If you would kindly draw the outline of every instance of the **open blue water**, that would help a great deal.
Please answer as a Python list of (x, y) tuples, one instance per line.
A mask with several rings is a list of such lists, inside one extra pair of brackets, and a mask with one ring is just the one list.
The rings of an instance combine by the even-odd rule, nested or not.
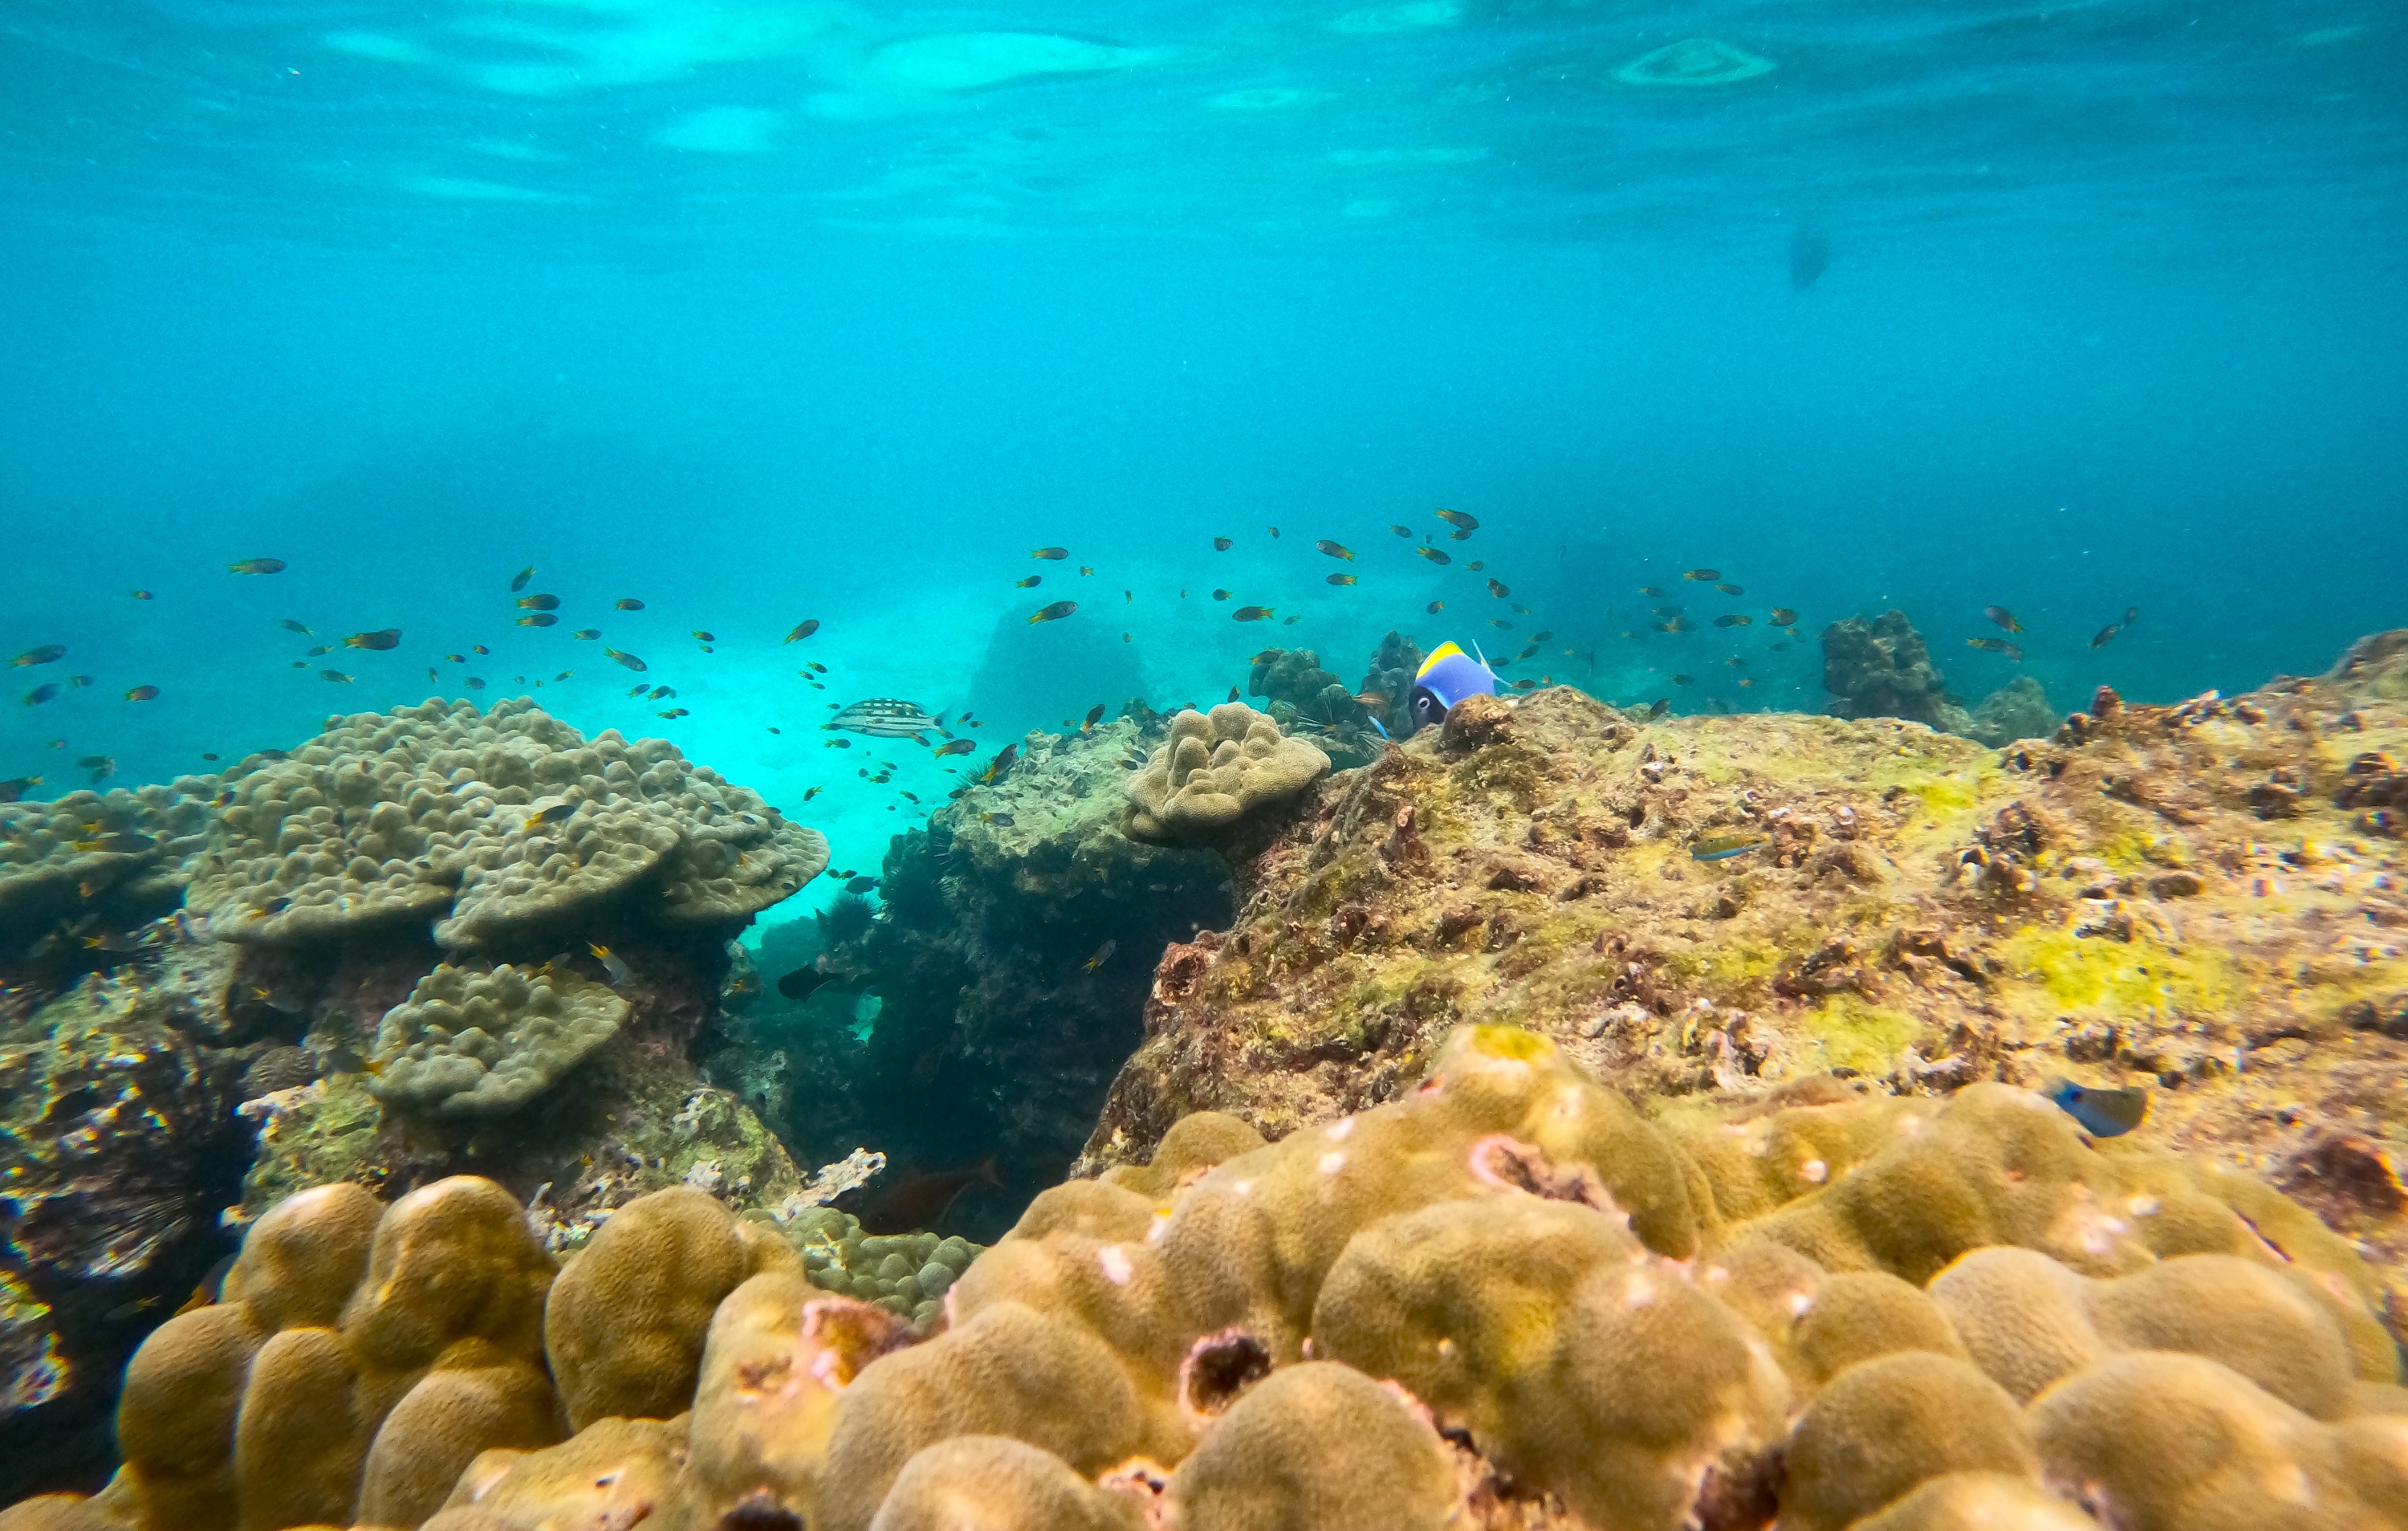
[[(2102, 682), (2152, 700), (2323, 668), (2351, 638), (2408, 615), (2408, 15), (2368, 1), (1550, 5), (1541, 1), (907, 7), (748, 0), (432, 0), (417, 5), (13, 2), (0, 21), (0, 656), (64, 643), (0, 699), (0, 774), (79, 786), (75, 758), (110, 755), (130, 783), (301, 740), (331, 712), (526, 690), (579, 727), (659, 732), (833, 836), (838, 866), (865, 866), (953, 779), (913, 747), (824, 748), (826, 704), (888, 693), (957, 710), (1000, 629), (982, 749), (1140, 689), (1156, 704), (1221, 699), (1265, 645), (1310, 645), (1350, 682), (1387, 629), (1500, 645), (1556, 635), (1517, 672), (1688, 710), (1822, 706), (1815, 631), (1847, 614), (1904, 608), (1970, 703), (2017, 668), (1966, 644), (2000, 603), (2022, 619), (2027, 669), (2063, 711)], [(531, 563), (561, 625), (517, 628), (510, 577)], [(1665, 587), (1703, 630), (1654, 634), (1641, 585)], [(637, 699), (603, 644), (639, 654), (676, 699)], [(391, 626), (400, 647), (306, 658), (308, 645)], [(1799, 611), (1806, 645), (1775, 651), (1770, 607)], [(1818, 281), (1793, 280), (1799, 241), (1828, 251)], [(1436, 507), (1475, 513), (1478, 534), (1449, 542)], [(1024, 618), (1058, 599), (1079, 612), (1032, 629)], [(1704, 565), (1743, 596), (1678, 578)], [(18, 694), (89, 674), (39, 705)]]

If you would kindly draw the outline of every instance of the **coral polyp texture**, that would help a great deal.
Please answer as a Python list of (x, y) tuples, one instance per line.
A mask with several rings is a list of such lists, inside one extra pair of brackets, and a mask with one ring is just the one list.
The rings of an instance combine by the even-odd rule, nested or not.
[(220, 786), (215, 777), (182, 777), (172, 784), (98, 792), (79, 789), (48, 802), (0, 802), (0, 961), (29, 955), (38, 943), (50, 942), (69, 955), (102, 944), (129, 923), (150, 919), (174, 908), (185, 886), (184, 862), (201, 849), (212, 817), (210, 803)]
[(1168, 842), (1203, 839), (1226, 832), (1250, 815), (1295, 798), (1330, 769), (1329, 756), (1306, 740), (1287, 736), (1271, 717), (1234, 701), (1213, 707), (1209, 715), (1187, 710), (1171, 718), (1169, 737), (1126, 782), (1129, 834), (1141, 839)]
[(129, 1366), (119, 1422), (126, 1466), (98, 1496), (39, 1498), (0, 1514), (4, 1531), (341, 1525), (500, 1531), (560, 1528), (1080, 1531), (1427, 1531), (1476, 1527), (1840, 1531), (2408, 1525), (2408, 1401), (2375, 1271), (2302, 1206), (2213, 1159), (2093, 1138), (2037, 1093), (1985, 1082), (1942, 1100), (1855, 1095), (1833, 1082), (1727, 1109), (1643, 1112), (1529, 1030), (1481, 1025), (1451, 1033), (1411, 1093), (1266, 1142), (1226, 1115), (1187, 1118), (1151, 1163), (1054, 1187), (957, 1280), (932, 1326), (819, 1286), (778, 1231), (686, 1189), (633, 1201), (558, 1272), (508, 1194), (478, 1178), (445, 1179), (386, 1207), (349, 1184), (291, 1197), (252, 1226), (218, 1301), (171, 1319)]
[(737, 925), (796, 890), (826, 866), (826, 842), (659, 740), (626, 741), (611, 730), (590, 741), (522, 698), (480, 713), (469, 702), (437, 702), (334, 720), (323, 734), (279, 758), (260, 760), (236, 778), (210, 845), (195, 864), (188, 899), (222, 939), (279, 946), (326, 940), (384, 926), (429, 923), (444, 946), (480, 948), (544, 934), (614, 903), (666, 925)]
[(617, 1033), (629, 1006), (606, 986), (572, 975), (504, 964), (487, 969), (441, 964), (418, 982), (407, 1001), (385, 1013), (379, 1032), (372, 1092), (386, 1104), (452, 1117), (508, 1116), (545, 1090)]

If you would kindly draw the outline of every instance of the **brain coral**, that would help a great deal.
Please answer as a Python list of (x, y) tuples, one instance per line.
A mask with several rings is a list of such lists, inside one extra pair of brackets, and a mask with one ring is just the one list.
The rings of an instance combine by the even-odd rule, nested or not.
[(443, 963), (418, 981), (407, 1002), (385, 1013), (374, 1060), (382, 1068), (370, 1089), (387, 1104), (455, 1118), (508, 1116), (548, 1089), (590, 1053), (616, 1034), (629, 1006), (607, 987), (567, 974), (502, 965), (485, 970)]
[(278, 946), (334, 937), (376, 925), (431, 920), (440, 944), (474, 948), (540, 932), (607, 903), (628, 902), (640, 913), (675, 925), (739, 921), (793, 893), (826, 865), (825, 841), (657, 739), (628, 742), (612, 730), (589, 741), (522, 698), (480, 715), (472, 704), (435, 702), (337, 720), (313, 741), (237, 778), (209, 845), (195, 865), (187, 900), (222, 938)]
[(1329, 769), (1329, 758), (1311, 743), (1283, 735), (1273, 719), (1238, 701), (1215, 706), (1209, 715), (1186, 710), (1172, 719), (1170, 737), (1125, 784), (1130, 809), (1129, 832), (1140, 838), (1164, 841), (1199, 838), (1225, 830), (1256, 809), (1295, 796)]

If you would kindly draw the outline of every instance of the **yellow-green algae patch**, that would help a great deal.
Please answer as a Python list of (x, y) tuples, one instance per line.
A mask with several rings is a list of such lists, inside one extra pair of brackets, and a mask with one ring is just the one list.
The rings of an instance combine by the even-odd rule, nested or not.
[(2220, 949), (2193, 954), (2172, 949), (2136, 932), (2130, 942), (2074, 934), (2071, 927), (2023, 926), (1997, 949), (2013, 980), (2038, 987), (2010, 997), (2010, 1005), (2031, 1019), (2055, 1016), (2125, 1018), (2145, 1012), (2204, 1018), (2227, 1016), (2236, 1008), (2248, 989), (2237, 960)]
[(1902, 1011), (1871, 1004), (1853, 994), (1833, 995), (1805, 1016), (1805, 1029), (1820, 1049), (1823, 1068), (1846, 1069), (1875, 1076), (1888, 1074), (1922, 1029), (1921, 1021)]

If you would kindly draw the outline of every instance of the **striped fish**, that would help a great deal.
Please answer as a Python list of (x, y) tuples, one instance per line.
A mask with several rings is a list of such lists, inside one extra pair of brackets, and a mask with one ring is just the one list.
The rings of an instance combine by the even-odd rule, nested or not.
[(895, 698), (871, 698), (845, 706), (824, 725), (824, 729), (852, 731), (877, 737), (919, 739), (922, 734), (945, 731), (941, 717), (929, 715), (918, 703)]

